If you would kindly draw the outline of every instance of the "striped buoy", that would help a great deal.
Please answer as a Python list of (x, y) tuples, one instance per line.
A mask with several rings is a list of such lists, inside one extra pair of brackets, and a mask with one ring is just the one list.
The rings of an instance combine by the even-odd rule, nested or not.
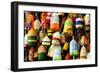
[(31, 28), (28, 32), (28, 45), (31, 47), (35, 47), (37, 44), (37, 35), (36, 31)]
[(50, 29), (53, 31), (58, 31), (60, 26), (59, 25), (59, 17), (57, 13), (52, 13), (50, 24)]
[(50, 45), (50, 41), (51, 41), (48, 36), (45, 36), (42, 40), (42, 45), (49, 46)]
[(50, 29), (48, 29), (47, 34), (48, 36), (52, 36), (53, 35), (53, 31)]
[(72, 18), (67, 18), (65, 22), (64, 21), (64, 26), (63, 33), (65, 33), (67, 35), (72, 35), (73, 33), (73, 22)]
[(75, 26), (78, 30), (78, 28), (83, 28), (83, 18), (78, 17), (79, 18), (76, 18)]
[(54, 33), (53, 36), (52, 40), (52, 44), (59, 45), (60, 45), (61, 35), (58, 31)]

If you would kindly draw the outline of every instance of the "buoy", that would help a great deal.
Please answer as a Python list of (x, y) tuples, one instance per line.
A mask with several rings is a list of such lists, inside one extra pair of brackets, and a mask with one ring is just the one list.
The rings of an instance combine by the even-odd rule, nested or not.
[(51, 41), (48, 36), (45, 36), (42, 40), (42, 45), (49, 46), (50, 45), (50, 41)]
[(89, 44), (89, 40), (85, 37), (87, 36), (82, 36), (80, 41), (81, 45), (88, 45)]
[(71, 57), (69, 53), (66, 53), (65, 60), (71, 60)]
[(58, 31), (54, 33), (53, 36), (52, 40), (52, 44), (49, 49), (49, 50), (48, 54), (51, 58), (52, 56), (54, 61), (59, 60), (63, 59), (62, 58), (61, 53), (61, 49), (62, 51), (60, 44), (61, 36), (59, 32)]
[(81, 50), (80, 51), (80, 59), (86, 59), (87, 57), (87, 52), (85, 46), (82, 46)]
[(40, 27), (40, 23), (39, 19), (36, 19), (34, 22), (34, 30), (39, 31)]
[(61, 35), (58, 31), (54, 33), (53, 36), (52, 40), (52, 44), (59, 45), (60, 45)]
[(75, 26), (78, 30), (78, 28), (83, 28), (83, 18), (82, 17), (77, 17), (79, 18), (76, 18)]
[(38, 59), (39, 61), (46, 60), (46, 50), (45, 46), (41, 45), (38, 49)]
[(70, 42), (70, 47), (69, 45), (70, 50), (69, 48), (70, 52), (70, 54), (74, 59), (77, 55), (78, 57), (79, 51), (79, 47), (77, 41), (73, 38)]
[(63, 33), (65, 33), (67, 35), (72, 35), (73, 33), (73, 22), (72, 18), (67, 18), (65, 22), (64, 21), (64, 26)]
[(37, 35), (36, 31), (31, 28), (28, 32), (28, 45), (31, 47), (35, 47), (37, 44), (36, 45), (37, 41)]
[(53, 56), (54, 51), (55, 47), (55, 45), (51, 45), (48, 51), (48, 56), (52, 58)]
[(87, 13), (84, 17), (85, 26), (86, 25), (90, 25), (90, 15), (88, 14)]
[(55, 46), (54, 52), (53, 55), (53, 61), (63, 60), (62, 59), (61, 52), (62, 50), (60, 44), (59, 46)]
[(65, 42), (64, 47), (63, 45), (63, 50), (68, 51), (68, 44), (69, 46), (68, 42)]
[(57, 13), (52, 13), (50, 24), (50, 29), (53, 31), (58, 31), (60, 26), (59, 25), (59, 17)]

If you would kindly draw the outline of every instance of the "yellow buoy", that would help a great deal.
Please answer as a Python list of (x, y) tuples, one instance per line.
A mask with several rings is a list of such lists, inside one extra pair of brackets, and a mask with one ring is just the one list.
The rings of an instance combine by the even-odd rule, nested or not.
[(63, 50), (68, 51), (68, 44), (69, 46), (68, 42), (66, 42), (63, 47)]

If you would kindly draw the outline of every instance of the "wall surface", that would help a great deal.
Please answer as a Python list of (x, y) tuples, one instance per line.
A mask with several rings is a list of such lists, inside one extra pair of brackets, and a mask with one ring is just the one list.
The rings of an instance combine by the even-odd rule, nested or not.
[[(0, 73), (12, 73), (10, 70), (10, 56), (11, 52), (9, 51), (11, 51), (10, 46), (10, 28), (11, 30), (10, 23), (11, 19), (10, 8), (11, 8), (10, 6), (10, 2), (14, 0), (0, 0)], [(98, 17), (98, 28), (100, 27), (99, 22), (100, 24), (99, 18), (100, 20), (100, 0), (15, 0), (18, 1), (25, 1), (38, 2), (53, 3), (69, 4), (80, 5), (87, 5), (98, 6), (98, 14), (99, 12)], [(69, 69), (49, 70), (41, 71), (41, 73), (56, 73), (54, 72), (58, 73), (56, 72), (62, 73), (60, 72), (67, 73), (75, 73), (73, 72), (78, 73), (88, 73), (86, 72), (91, 73), (91, 72), (94, 73), (99, 73), (100, 71), (100, 57), (98, 58), (98, 67), (84, 68), (79, 68)], [(98, 44), (98, 57), (99, 56), (100, 56), (100, 51), (99, 47), (100, 49), (100, 45)], [(35, 71), (36, 73), (40, 73), (40, 71)], [(100, 38), (99, 38), (98, 39), (98, 43), (100, 42)], [(29, 73), (31, 73), (34, 71), (29, 71)], [(100, 34), (99, 32), (98, 37), (99, 37), (100, 35)], [(100, 31), (100, 29), (97, 30)], [(27, 71), (26, 73), (28, 73)]]

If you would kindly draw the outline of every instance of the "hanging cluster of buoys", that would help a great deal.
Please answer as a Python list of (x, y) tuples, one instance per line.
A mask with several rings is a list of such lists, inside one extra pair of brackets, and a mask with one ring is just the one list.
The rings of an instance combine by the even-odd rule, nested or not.
[(45, 61), (50, 60), (54, 61), (67, 60), (84, 59), (86, 59), (90, 58), (90, 51), (91, 53), (90, 46), (90, 14), (72, 13), (66, 13), (58, 12), (60, 13), (54, 12), (39, 12), (25, 11), (24, 14), (24, 61), (31, 61), (29, 62), (36, 61)]

